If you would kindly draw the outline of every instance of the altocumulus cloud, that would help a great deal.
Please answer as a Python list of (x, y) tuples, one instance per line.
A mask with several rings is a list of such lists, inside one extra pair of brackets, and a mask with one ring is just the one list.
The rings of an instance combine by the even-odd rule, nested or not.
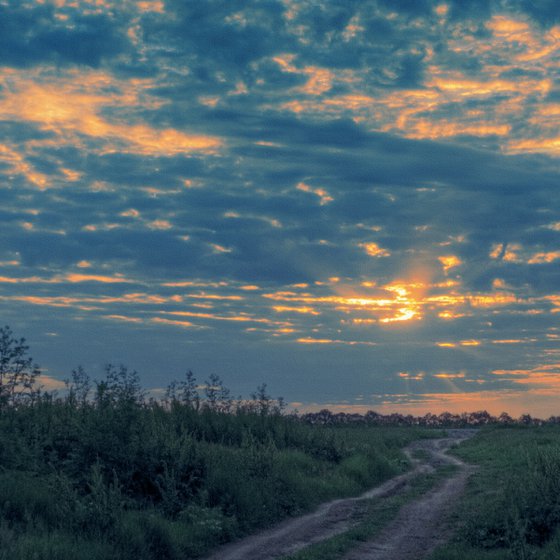
[(558, 171), (560, 108), (557, 84), (560, 30), (555, 2), (495, 1), (386, 2), (218, 1), (5, 0), (0, 2), (0, 156), (1, 190), (0, 297), (6, 322), (26, 336), (51, 379), (62, 379), (80, 362), (95, 374), (106, 361), (124, 361), (141, 372), (147, 385), (160, 388), (188, 367), (203, 376), (217, 371), (235, 391), (246, 393), (263, 380), (277, 393), (311, 407), (427, 410), (481, 408), (552, 413), (559, 384), (560, 238)]

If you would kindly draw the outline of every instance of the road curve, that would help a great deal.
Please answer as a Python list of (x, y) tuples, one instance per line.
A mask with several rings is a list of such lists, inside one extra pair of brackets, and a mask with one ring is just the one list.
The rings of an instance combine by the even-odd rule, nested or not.
[(444, 452), (457, 441), (457, 435), (462, 439), (466, 436), (472, 435), (472, 431), (467, 432), (455, 431), (448, 439), (432, 440), (434, 446), (428, 449), (432, 457), (430, 463), (453, 464), (459, 468), (453, 476), (443, 480), (440, 484), (422, 496), (403, 507), (395, 519), (374, 539), (365, 543), (344, 556), (342, 560), (421, 560), (430, 554), (435, 548), (448, 540), (452, 529), (445, 522), (464, 490), (469, 476), (473, 471), (473, 467)]
[[(386, 482), (355, 498), (339, 499), (323, 504), (310, 514), (286, 520), (271, 528), (218, 548), (205, 560), (270, 560), (294, 553), (312, 544), (322, 541), (347, 530), (351, 527), (353, 517), (364, 499), (388, 497), (404, 490), (409, 481), (421, 474), (431, 472), (443, 464), (456, 464), (459, 468), (458, 472), (421, 497), (402, 508), (397, 517), (375, 540), (366, 543), (345, 556), (343, 560), (419, 560), (448, 537), (437, 527), (463, 490), (471, 469), (458, 459), (445, 454), (446, 449), (474, 434), (473, 430), (451, 430), (447, 438), (418, 440), (404, 450), (414, 463), (413, 469)], [(425, 460), (420, 461), (413, 458), (414, 450), (424, 450), (429, 457)]]

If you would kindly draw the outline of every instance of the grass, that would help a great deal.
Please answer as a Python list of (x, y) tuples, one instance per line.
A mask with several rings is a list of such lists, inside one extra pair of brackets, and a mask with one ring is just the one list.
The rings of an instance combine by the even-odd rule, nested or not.
[(466, 461), (478, 465), (478, 470), (471, 478), (465, 496), (454, 515), (458, 530), (452, 542), (440, 548), (431, 556), (430, 560), (532, 560), (549, 560), (560, 556), (560, 428), (553, 426), (519, 427), (495, 427), (482, 430), (479, 434), (456, 449), (455, 453)]
[(410, 441), (435, 434), (427, 429), (366, 426), (313, 426), (265, 409), (239, 409), (226, 413), (217, 406), (197, 406), (173, 400), (168, 406), (131, 397), (126, 391), (113, 392), (105, 387), (102, 399), (81, 401), (44, 395), (28, 405), (0, 409), (0, 560), (95, 560), (105, 558), (120, 560), (186, 560), (200, 557), (211, 548), (310, 509), (328, 499), (358, 494), (409, 468), (401, 449)]

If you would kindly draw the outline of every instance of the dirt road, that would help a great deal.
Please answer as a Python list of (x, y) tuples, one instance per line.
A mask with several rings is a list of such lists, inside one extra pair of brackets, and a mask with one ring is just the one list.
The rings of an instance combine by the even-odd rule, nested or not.
[[(409, 481), (420, 474), (432, 472), (440, 465), (453, 464), (459, 467), (458, 472), (421, 497), (402, 508), (396, 519), (387, 526), (375, 540), (367, 542), (347, 555), (343, 560), (419, 560), (448, 537), (448, 531), (441, 526), (442, 521), (463, 490), (471, 469), (461, 461), (444, 453), (453, 445), (472, 435), (472, 430), (450, 430), (448, 437), (442, 439), (420, 440), (409, 445), (405, 451), (415, 464), (411, 471), (394, 478), (356, 498), (340, 499), (322, 505), (314, 512), (301, 517), (289, 519), (270, 529), (218, 549), (206, 560), (271, 560), (300, 550), (311, 544), (327, 539), (348, 529), (363, 500), (391, 496), (405, 489)], [(413, 458), (416, 450), (426, 451), (427, 459), (420, 461)]]
[(445, 522), (450, 512), (464, 490), (467, 480), (473, 469), (458, 459), (445, 454), (446, 450), (460, 439), (473, 433), (458, 430), (451, 433), (449, 438), (420, 443), (431, 443), (428, 449), (431, 458), (427, 462), (433, 467), (442, 464), (453, 464), (460, 468), (455, 475), (447, 479), (424, 495), (403, 507), (396, 518), (373, 540), (351, 551), (343, 560), (421, 560), (450, 537), (451, 528)]

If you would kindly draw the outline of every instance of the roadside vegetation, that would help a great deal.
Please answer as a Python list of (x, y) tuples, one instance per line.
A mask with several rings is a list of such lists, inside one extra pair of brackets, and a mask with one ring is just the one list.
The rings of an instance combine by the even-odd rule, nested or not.
[(104, 559), (165, 560), (197, 558), (220, 543), (230, 541), (289, 516), (297, 515), (333, 497), (354, 495), (405, 470), (408, 465), (400, 449), (410, 441), (429, 435), (427, 429), (352, 425), (314, 425), (284, 413), (283, 401), (271, 398), (263, 385), (247, 400), (233, 398), (216, 375), (200, 385), (190, 372), (169, 386), (164, 400), (148, 399), (136, 373), (123, 366), (107, 365), (103, 380), (92, 380), (81, 367), (73, 371), (65, 393), (58, 396), (38, 390), (39, 369), (28, 356), (28, 347), (6, 327), (0, 329), (0, 560), (99, 560)]
[(429, 560), (546, 560), (560, 557), (560, 430), (558, 426), (545, 425), (541, 426), (496, 426), (485, 428), (475, 437), (463, 443), (454, 453), (465, 461), (479, 466), (477, 471), (471, 477), (466, 495), (458, 506), (455, 518), (449, 521), (459, 528), (452, 542), (437, 551)]

